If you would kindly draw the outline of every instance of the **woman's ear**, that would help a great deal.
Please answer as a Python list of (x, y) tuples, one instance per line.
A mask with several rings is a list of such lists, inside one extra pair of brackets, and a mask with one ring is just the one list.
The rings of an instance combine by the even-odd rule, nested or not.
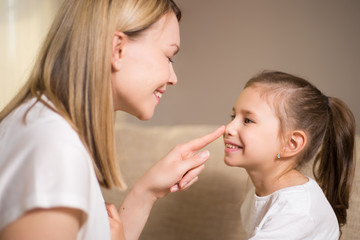
[(305, 133), (305, 132), (297, 130), (296, 131), (292, 131), (288, 136), (289, 136), (284, 147), (282, 152), (281, 153), (281, 157), (292, 157), (296, 155), (303, 150), (305, 146), (307, 141), (307, 137)]
[(121, 64), (122, 60), (125, 50), (125, 46), (128, 39), (127, 35), (122, 32), (116, 31), (114, 34), (112, 44), (112, 49), (111, 58), (112, 70), (115, 71), (119, 71), (121, 67)]

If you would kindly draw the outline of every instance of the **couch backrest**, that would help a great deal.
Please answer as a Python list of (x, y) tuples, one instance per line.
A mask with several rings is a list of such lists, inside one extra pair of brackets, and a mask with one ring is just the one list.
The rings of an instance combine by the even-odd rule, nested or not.
[[(242, 169), (228, 167), (223, 163), (224, 150), (223, 139), (218, 139), (207, 147), (210, 152), (211, 156), (206, 165), (205, 171), (200, 176), (199, 181), (186, 191), (169, 195), (165, 198), (158, 201), (153, 208), (152, 212), (140, 238), (144, 240), (174, 240), (187, 239), (208, 240), (215, 239), (234, 240), (245, 239), (240, 219), (240, 206), (251, 184), (246, 172)], [(118, 155), (122, 170), (129, 187), (152, 165), (162, 157), (174, 146), (213, 131), (218, 126), (204, 126), (200, 125), (184, 126), (139, 127), (141, 126), (118, 124), (116, 128), (116, 138)], [(350, 206), (348, 213), (348, 223), (343, 230), (343, 239), (358, 239), (360, 227), (360, 178), (360, 164), (358, 164), (356, 171)], [(113, 191), (103, 190), (106, 201), (119, 205), (125, 194)], [(307, 175), (313, 176), (309, 167), (304, 169)], [(358, 135), (357, 140), (357, 148), (360, 153), (360, 143)], [(356, 162), (360, 162), (358, 155)]]

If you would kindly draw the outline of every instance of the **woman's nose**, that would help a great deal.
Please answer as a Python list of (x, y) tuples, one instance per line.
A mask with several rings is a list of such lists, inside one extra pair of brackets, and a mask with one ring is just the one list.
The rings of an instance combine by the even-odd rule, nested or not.
[(170, 63), (170, 77), (168, 83), (168, 84), (173, 85), (177, 84), (177, 77), (173, 67), (172, 63)]

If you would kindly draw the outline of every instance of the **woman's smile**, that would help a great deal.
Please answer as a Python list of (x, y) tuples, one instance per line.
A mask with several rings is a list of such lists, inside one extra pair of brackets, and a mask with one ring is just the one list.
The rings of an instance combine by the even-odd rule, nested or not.
[(114, 104), (114, 110), (121, 110), (129, 113), (141, 120), (148, 120), (152, 118), (156, 107), (164, 93), (167, 85), (175, 85), (178, 81), (172, 65), (171, 58), (179, 51), (180, 41), (179, 23), (174, 13), (170, 13), (163, 16), (153, 25), (144, 31), (144, 33), (136, 38), (131, 39), (126, 35), (120, 32), (115, 35), (115, 42), (120, 50), (115, 52), (114, 63), (112, 74), (112, 81)]
[(154, 93), (154, 95), (157, 100), (157, 102), (160, 102), (160, 98), (161, 100), (163, 93), (166, 91), (164, 90), (155, 90)]

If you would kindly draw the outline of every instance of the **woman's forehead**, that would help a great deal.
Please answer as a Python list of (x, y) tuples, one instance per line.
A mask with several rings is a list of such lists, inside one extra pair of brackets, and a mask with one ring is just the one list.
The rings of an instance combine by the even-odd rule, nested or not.
[(165, 43), (165, 42), (169, 44), (175, 45), (179, 47), (180, 45), (180, 33), (179, 24), (176, 17), (174, 13), (169, 13), (164, 15), (159, 19), (152, 25), (147, 29), (144, 32), (143, 36), (147, 38), (150, 38), (155, 41), (161, 41)]

